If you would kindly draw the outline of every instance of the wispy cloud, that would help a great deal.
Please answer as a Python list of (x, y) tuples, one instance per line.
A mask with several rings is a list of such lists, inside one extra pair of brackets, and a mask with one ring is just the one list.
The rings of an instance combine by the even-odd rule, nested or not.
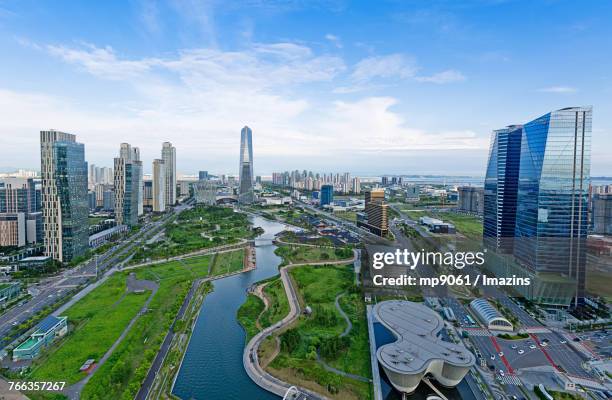
[(419, 76), (414, 79), (420, 82), (426, 82), (438, 84), (444, 84), (448, 83), (465, 81), (466, 77), (459, 71), (450, 69), (452, 70), (447, 70), (428, 76)]
[(405, 79), (413, 77), (416, 73), (418, 69), (417, 63), (414, 58), (399, 54), (389, 54), (391, 55), (369, 57), (360, 61), (355, 65), (354, 70), (351, 75), (352, 79), (357, 82), (364, 82), (376, 78), (394, 78)]
[(342, 42), (338, 36), (331, 34), (327, 34), (326, 33), (325, 38), (338, 48), (342, 48), (343, 47)]
[(569, 94), (577, 92), (577, 89), (573, 87), (567, 86), (550, 86), (552, 87), (547, 87), (539, 89), (538, 90), (539, 92), (552, 93), (565, 94)]

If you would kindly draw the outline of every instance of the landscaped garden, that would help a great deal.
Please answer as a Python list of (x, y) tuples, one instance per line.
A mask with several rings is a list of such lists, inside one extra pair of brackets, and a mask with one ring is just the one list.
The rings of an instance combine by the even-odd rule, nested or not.
[(258, 234), (258, 229), (253, 229), (246, 214), (235, 212), (230, 208), (211, 206), (196, 206), (195, 208), (181, 212), (176, 220), (168, 225), (163, 239), (153, 243), (147, 244), (137, 250), (130, 264), (136, 264), (149, 260), (162, 259), (188, 253), (207, 248), (228, 244), (236, 243), (243, 239), (252, 238)]

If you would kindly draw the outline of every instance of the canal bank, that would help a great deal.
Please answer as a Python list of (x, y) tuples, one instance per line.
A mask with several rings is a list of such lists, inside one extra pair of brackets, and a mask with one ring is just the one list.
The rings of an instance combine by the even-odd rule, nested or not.
[(261, 388), (250, 379), (243, 367), (243, 351), (245, 343), (245, 332), (236, 320), (236, 312), (245, 300), (247, 288), (256, 282), (278, 274), (278, 267), (282, 260), (273, 253), (277, 247), (271, 243), (275, 235), (284, 229), (284, 225), (255, 215), (252, 220), (254, 227), (261, 227), (265, 231), (255, 241), (257, 269), (215, 281), (213, 292), (207, 296), (202, 306), (172, 392), (182, 399), (230, 400), (249, 399), (265, 400), (270, 399), (278, 399), (278, 397)]

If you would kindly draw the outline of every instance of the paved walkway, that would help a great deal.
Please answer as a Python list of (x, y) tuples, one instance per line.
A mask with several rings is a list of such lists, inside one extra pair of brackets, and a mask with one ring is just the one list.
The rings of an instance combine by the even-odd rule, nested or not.
[[(280, 274), (285, 292), (289, 302), (290, 309), (289, 314), (279, 321), (255, 335), (247, 344), (243, 353), (243, 363), (245, 370), (251, 379), (259, 386), (281, 397), (285, 395), (287, 391), (292, 385), (281, 380), (275, 377), (263, 369), (259, 362), (258, 351), (260, 345), (271, 335), (276, 332), (285, 328), (294, 322), (299, 316), (301, 311), (297, 294), (290, 277), (289, 272), (292, 268), (310, 265), (334, 265), (347, 264), (355, 261), (357, 255), (354, 250), (353, 258), (346, 260), (293, 264), (286, 265), (280, 269)], [(308, 399), (319, 400), (327, 400), (327, 397), (303, 388), (298, 388), (301, 392), (307, 395)]]

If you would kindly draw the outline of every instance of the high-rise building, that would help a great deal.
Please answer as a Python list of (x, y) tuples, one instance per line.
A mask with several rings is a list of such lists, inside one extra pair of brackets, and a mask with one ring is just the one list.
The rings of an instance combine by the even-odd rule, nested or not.
[(149, 209), (152, 210), (153, 204), (153, 181), (151, 180), (145, 180), (144, 183), (144, 188), (143, 201), (144, 207)]
[(588, 196), (590, 173), (590, 147), (592, 107), (570, 107), (548, 113), (522, 126), (511, 126), (493, 133), (485, 184), (484, 242), (487, 247), (510, 253), (521, 269), (515, 272), (531, 275), (535, 282), (521, 294), (541, 303), (566, 304), (573, 298), (578, 301), (585, 296), (586, 244), (588, 217)]
[(522, 134), (516, 221), (514, 254), (525, 267), (538, 273), (552, 273), (570, 276), (576, 280), (576, 298), (584, 297), (585, 282), (587, 222), (588, 212), (587, 208), (590, 173), (590, 149), (592, 114), (592, 107), (572, 107), (551, 112), (524, 125)]
[(35, 186), (33, 178), (2, 178), (0, 181), (0, 213), (10, 213), (21, 212), (28, 213), (38, 211), (36, 201)]
[(351, 190), (353, 194), (360, 194), (361, 190), (360, 178), (358, 177), (356, 177), (352, 179), (352, 186)]
[(209, 179), (208, 171), (199, 171), (199, 172), (198, 176), (200, 181)]
[(322, 187), (321, 185), (320, 196), (320, 204), (321, 206), (330, 205), (333, 201), (333, 193), (334, 189), (332, 185), (323, 185)]
[[(484, 200), (483, 243), (490, 249), (504, 253), (512, 253), (515, 232), (518, 189), (519, 170), (521, 157), (521, 141), (523, 129), (522, 125), (513, 125), (502, 129), (496, 130), (492, 133), (488, 164), (486, 172), (484, 188)], [(462, 202), (462, 197), (460, 192), (460, 205)]]
[(40, 132), (41, 146), (42, 211), (43, 216), (45, 255), (62, 262), (66, 262), (84, 254), (88, 248), (87, 164), (84, 157), (84, 144), (76, 142), (76, 136), (72, 134), (51, 130)]
[(252, 131), (248, 126), (244, 126), (241, 131), (240, 151), (239, 174), (239, 186), (238, 199), (240, 203), (249, 204), (255, 200), (254, 196), (253, 179), (254, 181), (253, 166), (252, 132)]
[(164, 142), (162, 145), (162, 150), (161, 157), (164, 163), (165, 173), (165, 206), (172, 206), (176, 203), (177, 197), (176, 184), (177, 186), (176, 165), (176, 148), (169, 142)]
[(21, 247), (26, 245), (26, 226), (25, 213), (21, 212), (17, 213), (6, 213), (0, 214), (0, 247)]
[(463, 186), (457, 188), (458, 196), (458, 202), (457, 207), (459, 211), (481, 215), (483, 214), (484, 206), (484, 191), (482, 187)]
[(165, 201), (167, 196), (165, 191), (166, 189), (166, 172), (164, 160), (160, 159), (155, 159), (153, 162), (152, 194), (153, 200), (152, 208), (154, 212), (161, 212), (165, 211), (166, 207)]
[(114, 180), (115, 202), (115, 216), (118, 226), (123, 224), (131, 226), (138, 224), (139, 202), (143, 200), (144, 195), (142, 167), (142, 163), (139, 158), (139, 151), (127, 143), (122, 143), (120, 149), (120, 156), (114, 159)]
[(371, 232), (379, 236), (386, 236), (388, 233), (388, 206), (385, 202), (385, 191), (381, 188), (376, 189), (372, 189), (365, 191), (365, 213), (367, 216), (367, 221), (358, 221), (358, 225), (367, 229)]
[(608, 193), (604, 194), (594, 194), (592, 197), (592, 217), (593, 233), (604, 235), (612, 235), (612, 193)]

